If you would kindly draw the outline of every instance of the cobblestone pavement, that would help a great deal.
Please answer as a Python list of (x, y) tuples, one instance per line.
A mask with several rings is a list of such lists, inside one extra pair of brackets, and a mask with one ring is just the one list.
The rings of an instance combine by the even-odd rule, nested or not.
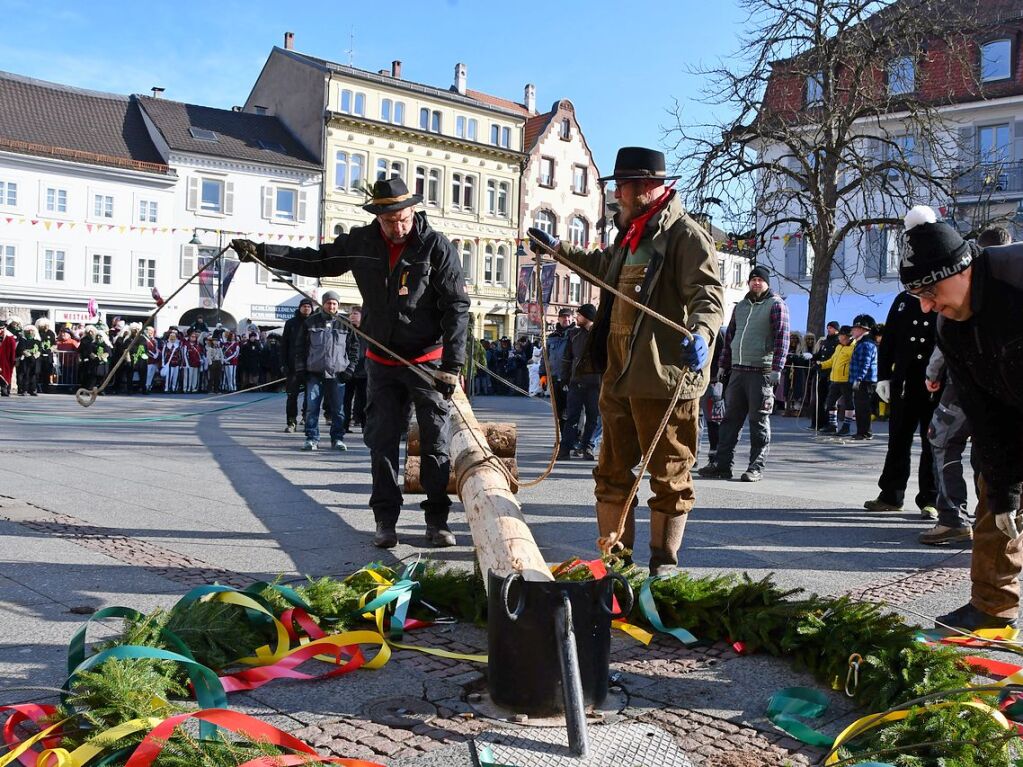
[[(0, 705), (27, 698), (18, 685), (60, 685), (64, 648), (82, 613), (115, 603), (147, 610), (167, 605), (191, 586), (214, 581), (239, 586), (274, 576), (345, 574), (382, 554), (368, 546), (368, 455), (357, 434), (351, 435), (349, 454), (302, 455), (296, 436), (281, 434), (283, 401), (267, 400), (233, 412), (155, 423), (130, 419), (202, 409), (179, 398), (106, 399), (84, 416), (67, 397), (48, 396), (19, 411), (20, 402), (0, 407), (4, 433), (0, 480), (0, 606), (9, 617), (0, 636)], [(887, 602), (897, 609), (927, 615), (959, 605), (968, 592), (969, 550), (931, 549), (915, 543), (925, 525), (913, 512), (874, 514), (861, 510), (862, 501), (877, 494), (874, 482), (884, 455), (883, 438), (869, 445), (817, 444), (791, 420), (778, 419), (766, 480), (756, 485), (701, 481), (681, 560), (695, 575), (740, 570), (760, 578), (770, 572), (784, 586)], [(395, 765), (474, 764), (469, 756), (472, 736), (502, 724), (482, 716), (467, 698), (485, 687), (484, 670), (477, 663), (400, 650), (383, 669), (323, 682), (271, 685), (231, 699), (240, 710), (261, 715), (325, 752)], [(694, 763), (708, 767), (810, 764), (822, 754), (787, 737), (765, 719), (766, 698), (781, 686), (816, 684), (781, 660), (737, 654), (727, 643), (688, 648), (660, 635), (646, 647), (617, 631), (612, 642), (612, 670), (623, 706), (606, 720), (640, 722), (669, 732)], [(525, 514), (548, 562), (593, 552), (591, 463), (560, 464), (552, 479), (519, 495)], [(552, 438), (542, 405), (518, 399), (488, 398), (475, 404), (481, 420), (515, 420), (519, 426), (519, 464), (524, 477), (534, 476), (544, 467)], [(486, 634), (479, 627), (460, 625), (426, 628), (409, 637), (415, 644), (463, 653), (486, 653)], [(425, 553), (457, 566), (472, 566), (467, 529), (457, 507), (453, 525), (462, 546)], [(410, 509), (403, 517), (397, 557), (417, 555), (421, 524)], [(831, 711), (820, 727), (833, 733), (856, 714), (835, 694)], [(641, 562), (646, 554), (639, 540), (636, 554)]]

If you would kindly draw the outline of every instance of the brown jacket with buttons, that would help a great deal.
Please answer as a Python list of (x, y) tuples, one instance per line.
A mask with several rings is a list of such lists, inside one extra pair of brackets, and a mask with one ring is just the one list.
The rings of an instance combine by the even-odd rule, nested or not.
[[(707, 231), (685, 213), (674, 192), (667, 206), (649, 221), (640, 247), (649, 246), (652, 251), (643, 283), (636, 296), (638, 302), (702, 336), (711, 349), (724, 317), (724, 291), (719, 278), (716, 249)], [(603, 382), (617, 396), (663, 399), (670, 399), (681, 376), (687, 378), (681, 393), (681, 399), (697, 399), (707, 388), (709, 363), (696, 374), (681, 366), (680, 333), (643, 312), (637, 312), (631, 335), (627, 359), (622, 369), (604, 377)], [(620, 245), (624, 233), (620, 231), (614, 245), (606, 250), (586, 252), (561, 242), (559, 250), (567, 259), (615, 287), (628, 254)], [(577, 371), (604, 373), (607, 366), (607, 341), (613, 304), (618, 299), (607, 290), (602, 290), (597, 316)]]

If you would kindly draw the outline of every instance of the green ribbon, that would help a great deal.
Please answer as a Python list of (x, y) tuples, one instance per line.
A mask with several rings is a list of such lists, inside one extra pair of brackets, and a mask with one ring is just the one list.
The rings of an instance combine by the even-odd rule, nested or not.
[[(121, 618), (146, 619), (146, 615), (130, 607), (113, 606), (106, 608), (100, 609), (87, 619), (70, 640), (67, 659), (67, 672), (70, 676), (86, 660), (85, 649), (86, 635), (90, 622), (107, 618)], [(176, 634), (165, 628), (160, 631), (160, 636), (179, 654), (194, 662), (196, 660), (187, 646)]]
[(357, 614), (372, 613), (394, 601), (394, 611), (390, 623), (390, 635), (393, 640), (400, 641), (403, 636), (404, 625), (410, 604), (413, 590), (419, 586), (418, 582), (403, 578), (392, 585), (384, 592), (361, 608), (356, 608)]
[(479, 752), (478, 756), (479, 762), (481, 767), (516, 767), (515, 765), (511, 765), (495, 762), (493, 752), (490, 746), (486, 746)]
[(834, 743), (834, 738), (812, 728), (797, 718), (817, 719), (828, 709), (828, 698), (820, 691), (803, 687), (789, 687), (777, 691), (770, 699), (767, 709), (768, 719), (778, 727), (802, 742), (815, 747), (831, 748)]
[(641, 588), (639, 602), (641, 611), (644, 617), (655, 630), (671, 635), (688, 647), (700, 642), (697, 638), (684, 628), (667, 628), (661, 619), (651, 589), (651, 584), (656, 581), (670, 576), (654, 576), (646, 579)]

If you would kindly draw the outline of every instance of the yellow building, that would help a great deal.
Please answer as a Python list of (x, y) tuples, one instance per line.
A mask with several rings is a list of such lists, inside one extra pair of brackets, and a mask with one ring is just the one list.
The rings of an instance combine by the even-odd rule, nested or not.
[[(284, 48), (274, 47), (243, 109), (276, 115), (323, 164), (322, 237), (326, 241), (373, 218), (360, 208), (366, 201), (365, 189), (377, 179), (395, 174), (403, 177), (412, 191), (423, 196), (423, 207), (432, 226), (449, 238), (460, 251), (477, 337), (511, 335), (515, 313), (515, 280), (521, 174), (526, 155), (522, 151), (525, 121), (535, 109), (534, 104), (519, 104), (468, 89), (465, 64), (456, 65), (453, 85), (447, 90), (402, 79), (401, 62), (393, 61), (390, 70), (372, 72), (304, 55), (291, 49), (293, 38), (286, 34)], [(322, 281), (340, 292), (345, 305), (361, 303), (354, 281), (347, 276)], [(526, 86), (527, 101), (534, 89)]]

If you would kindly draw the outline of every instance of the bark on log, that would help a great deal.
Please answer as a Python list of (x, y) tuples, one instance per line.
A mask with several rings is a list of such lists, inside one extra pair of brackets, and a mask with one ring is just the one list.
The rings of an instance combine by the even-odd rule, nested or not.
[[(420, 480), (420, 473), (421, 457), (417, 455), (408, 455), (405, 460), (404, 479), (404, 493), (424, 493)], [(498, 458), (501, 462), (517, 480), (518, 477), (517, 462), (515, 458)], [(447, 494), (457, 494), (457, 488), (454, 473), (449, 474), (447, 489)], [(511, 488), (513, 493), (518, 493), (518, 484), (514, 483)]]
[(451, 427), (450, 453), (452, 469), (470, 528), (483, 578), (490, 570), (501, 577), (519, 572), (527, 581), (552, 581), (553, 577), (535, 542), (504, 474), (486, 459), (493, 454), (489, 448), (468, 401), (460, 390), (456, 390), (451, 408), (458, 408), (465, 418), (453, 412), (450, 419)]
[[(479, 425), (490, 448), (496, 456), (503, 458), (515, 458), (517, 442), (517, 428), (515, 423), (495, 422), (486, 422)], [(418, 424), (413, 420), (409, 427), (407, 446), (407, 456), (417, 456), (421, 455)]]

